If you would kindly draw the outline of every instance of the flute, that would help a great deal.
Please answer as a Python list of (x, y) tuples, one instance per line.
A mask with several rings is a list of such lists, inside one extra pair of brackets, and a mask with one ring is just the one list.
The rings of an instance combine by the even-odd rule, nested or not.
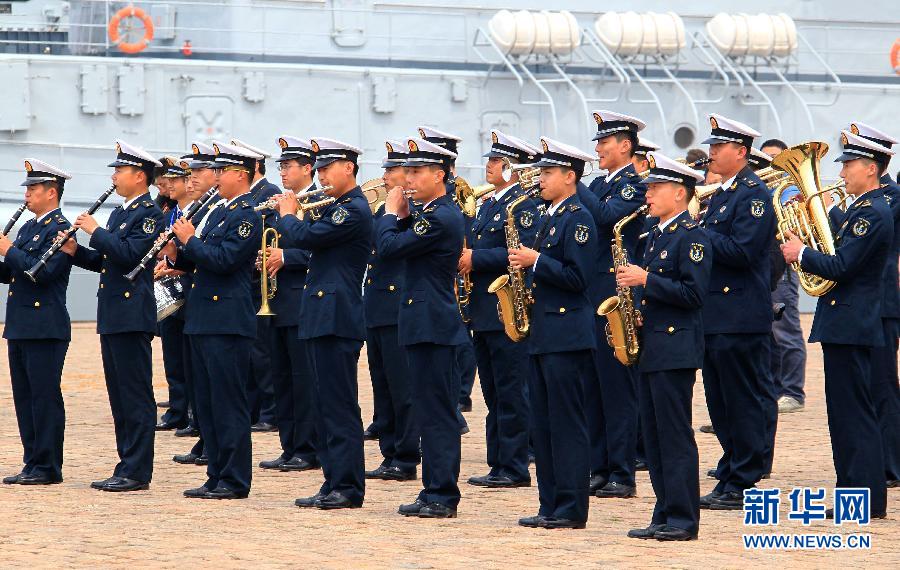
[[(170, 228), (162, 237), (141, 260), (137, 266), (125, 276), (130, 282), (134, 282), (138, 275), (150, 265), (156, 258), (159, 253), (175, 236), (174, 230)], [(216, 193), (217, 187), (212, 187), (201, 198), (187, 209), (184, 214), (184, 218), (190, 221), (197, 213), (212, 197)]]
[[(24, 273), (31, 280), (36, 283), (36, 275), (46, 266), (49, 259), (58, 252), (66, 241), (74, 236), (78, 229), (77, 227), (73, 225), (67, 229), (62, 237), (57, 239), (45, 253), (44, 253), (36, 264)], [(113, 185), (103, 193), (87, 211), (87, 215), (92, 215), (99, 209), (109, 196), (115, 192), (117, 186)]]
[(25, 210), (27, 206), (27, 202), (23, 202), (14, 213), (4, 228), (2, 234), (3, 236), (7, 236)]

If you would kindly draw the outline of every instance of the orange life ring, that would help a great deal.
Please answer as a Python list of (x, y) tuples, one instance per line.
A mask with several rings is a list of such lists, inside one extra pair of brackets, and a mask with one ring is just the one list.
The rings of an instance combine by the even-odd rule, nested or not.
[[(142, 9), (133, 6), (123, 8), (116, 12), (108, 23), (108, 34), (110, 39), (122, 52), (132, 54), (144, 50), (152, 39), (154, 34), (154, 28), (152, 20)], [(123, 21), (131, 21), (135, 19), (140, 20), (144, 31), (143, 38), (135, 42), (124, 42), (119, 28)]]
[(891, 50), (890, 55), (891, 66), (897, 74), (900, 74), (900, 39), (896, 39), (894, 43)]

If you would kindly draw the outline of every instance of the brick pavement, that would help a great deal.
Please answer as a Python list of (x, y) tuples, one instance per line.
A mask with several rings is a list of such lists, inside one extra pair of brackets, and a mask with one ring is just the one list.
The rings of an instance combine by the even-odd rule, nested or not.
[[(415, 498), (420, 482), (370, 482), (363, 509), (332, 512), (298, 509), (291, 504), (296, 497), (314, 494), (320, 483), (320, 472), (270, 473), (255, 469), (251, 497), (242, 501), (199, 501), (182, 498), (181, 491), (205, 481), (201, 468), (175, 465), (170, 456), (187, 451), (193, 441), (173, 437), (170, 432), (158, 434), (154, 480), (149, 491), (117, 495), (88, 489), (89, 481), (109, 476), (116, 461), (112, 423), (102, 375), (98, 341), (91, 324), (77, 324), (67, 360), (63, 384), (68, 419), (63, 484), (49, 487), (0, 486), (0, 564), (4, 567), (98, 566), (126, 567), (193, 565), (223, 567), (388, 567), (415, 568), (607, 566), (628, 567), (743, 567), (753, 563), (816, 567), (855, 566), (900, 567), (898, 489), (889, 491), (889, 519), (869, 525), (873, 546), (871, 552), (745, 552), (739, 536), (744, 532), (741, 513), (703, 511), (698, 542), (668, 544), (627, 539), (626, 530), (648, 523), (654, 500), (646, 471), (638, 474), (638, 498), (624, 501), (592, 499), (588, 528), (581, 531), (544, 531), (517, 527), (516, 518), (537, 512), (537, 487), (502, 491), (478, 489), (464, 484), (458, 519), (443, 521), (408, 520), (396, 514), (398, 504)], [(766, 487), (833, 486), (833, 470), (824, 408), (820, 350), (811, 344), (807, 378), (808, 400), (806, 411), (781, 417), (773, 477)], [(8, 380), (0, 383), (0, 472), (11, 475), (20, 469), (21, 451)], [(483, 403), (476, 387), (474, 412), (468, 416), (472, 430), (463, 440), (461, 480), (484, 473)], [(276, 433), (253, 434), (254, 462), (275, 457), (279, 451)], [(697, 432), (702, 471), (714, 465), (720, 451), (714, 437)], [(363, 354), (360, 370), (360, 394), (363, 419), (371, 418), (371, 390)], [(153, 347), (156, 397), (167, 397), (158, 342)], [(821, 521), (806, 529), (795, 522), (782, 522), (779, 532), (832, 532), (833, 525)], [(700, 381), (694, 399), (694, 426), (709, 422)], [(380, 460), (376, 442), (366, 442), (367, 465), (372, 469)], [(6, 350), (0, 352), (0, 371), (7, 376)], [(701, 491), (708, 492), (712, 480), (701, 478)]]

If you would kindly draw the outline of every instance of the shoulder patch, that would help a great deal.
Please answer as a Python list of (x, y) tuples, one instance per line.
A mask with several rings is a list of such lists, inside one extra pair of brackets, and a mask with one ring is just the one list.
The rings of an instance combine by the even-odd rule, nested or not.
[(750, 201), (750, 211), (751, 215), (757, 218), (762, 218), (765, 212), (765, 201), (758, 199), (754, 199)]
[(863, 218), (859, 218), (854, 224), (852, 228), (853, 234), (858, 237), (863, 237), (868, 231), (871, 225), (868, 219)]
[(145, 218), (142, 223), (142, 229), (144, 233), (149, 235), (154, 233), (156, 226), (156, 220), (153, 218)]
[(699, 264), (703, 260), (704, 254), (704, 244), (695, 243), (691, 243), (689, 251), (689, 258), (695, 263)]
[(253, 223), (248, 220), (242, 220), (237, 229), (238, 236), (242, 239), (247, 239), (251, 234), (253, 226)]
[(621, 191), (621, 197), (625, 200), (630, 200), (634, 197), (636, 192), (634, 188), (630, 185), (626, 185)]
[(575, 229), (574, 236), (575, 241), (580, 245), (587, 243), (589, 236), (589, 226), (581, 224), (577, 224)]
[(534, 220), (534, 214), (530, 210), (526, 210), (520, 215), (519, 220), (521, 227), (527, 229), (533, 226)]
[(419, 218), (413, 226), (413, 230), (416, 235), (420, 236), (424, 236), (428, 231), (430, 227), (430, 223), (424, 218)]
[(331, 220), (335, 225), (339, 225), (343, 223), (349, 217), (349, 213), (346, 209), (342, 207), (338, 207), (331, 215)]

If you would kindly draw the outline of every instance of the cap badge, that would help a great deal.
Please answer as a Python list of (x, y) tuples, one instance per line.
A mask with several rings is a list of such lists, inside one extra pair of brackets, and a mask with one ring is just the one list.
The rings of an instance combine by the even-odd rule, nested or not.
[(595, 121), (598, 125), (602, 123), (604, 121), (603, 120), (600, 114), (595, 112), (593, 113), (593, 117)]
[(420, 137), (425, 138), (426, 136), (425, 131), (423, 128), (419, 128), (417, 129), (420, 136)]
[(841, 142), (842, 146), (845, 146), (849, 143), (848, 138), (845, 133), (841, 133)]
[(549, 152), (548, 144), (547, 144), (546, 140), (541, 139), (542, 147), (544, 153)]
[(196, 144), (192, 144), (191, 149), (192, 147), (192, 154), (197, 155), (201, 154), (200, 153), (200, 150), (198, 146)]
[(409, 150), (412, 152), (418, 152), (418, 146), (416, 142), (412, 140), (409, 140), (408, 143)]
[(851, 123), (850, 128), (851, 133), (855, 135), (860, 135), (859, 128), (855, 123)]
[(314, 140), (312, 140), (311, 143), (311, 147), (314, 152), (317, 153), (320, 151), (320, 147), (318, 143)]
[(712, 117), (710, 117), (710, 123), (712, 128), (714, 129), (718, 129), (719, 127), (716, 118)]
[(385, 146), (388, 153), (394, 152), (394, 150), (392, 144), (389, 142), (385, 142)]
[(647, 160), (649, 164), (650, 168), (656, 168), (656, 161), (654, 157), (652, 155), (648, 154), (647, 156)]

